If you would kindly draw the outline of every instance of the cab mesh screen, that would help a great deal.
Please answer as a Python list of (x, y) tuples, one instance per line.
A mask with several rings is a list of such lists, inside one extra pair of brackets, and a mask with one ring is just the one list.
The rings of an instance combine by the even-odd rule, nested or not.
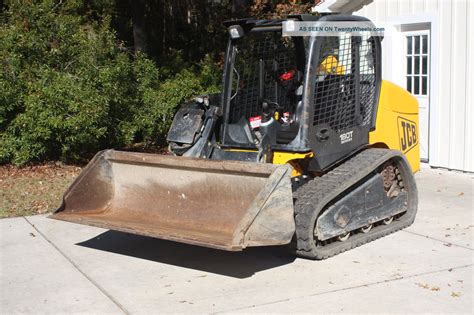
[(359, 125), (363, 126), (371, 124), (372, 114), (375, 105), (376, 77), (375, 67), (376, 63), (375, 45), (370, 37), (361, 37), (342, 36), (338, 37), (327, 37), (321, 38), (322, 42), (320, 57), (318, 64), (314, 103), (315, 108), (313, 126), (325, 124), (337, 132)]
[(294, 93), (296, 78), (296, 72), (290, 79), (283, 81), (280, 79), (281, 75), (291, 71), (296, 71), (296, 60), (294, 43), (292, 39), (288, 37), (282, 37), (281, 32), (259, 32), (255, 33), (250, 33), (243, 37), (236, 45), (237, 52), (235, 62), (235, 69), (233, 75), (233, 81), (232, 96), (229, 119), (231, 123), (235, 123), (243, 117), (247, 118), (263, 114), (259, 101), (259, 60), (262, 59), (264, 63), (264, 98), (269, 101), (275, 102), (285, 111), (292, 111), (293, 106), (295, 106), (295, 97)]

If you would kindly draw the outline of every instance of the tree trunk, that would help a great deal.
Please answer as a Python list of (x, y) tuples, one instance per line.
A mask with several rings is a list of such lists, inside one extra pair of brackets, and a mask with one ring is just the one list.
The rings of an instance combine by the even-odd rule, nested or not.
[(145, 19), (145, 14), (146, 0), (130, 0), (132, 11), (133, 36), (134, 42), (134, 49), (136, 53), (141, 51), (146, 52), (147, 50), (147, 39)]

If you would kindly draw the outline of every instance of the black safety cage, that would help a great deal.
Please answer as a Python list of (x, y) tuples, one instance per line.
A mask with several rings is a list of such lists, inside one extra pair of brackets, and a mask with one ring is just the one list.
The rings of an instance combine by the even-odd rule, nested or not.
[[(245, 31), (243, 38), (229, 40), (224, 73), (222, 99), (224, 120), (220, 137), (222, 146), (249, 149), (257, 148), (249, 136), (248, 118), (262, 114), (258, 93), (259, 65), (263, 60), (265, 69), (264, 90), (265, 98), (280, 105), (280, 112), (290, 111), (295, 114), (294, 121), (296, 127), (291, 129), (291, 135), (283, 137), (288, 141), (278, 141), (271, 146), (275, 150), (298, 152), (316, 152), (309, 168), (316, 170), (324, 169), (368, 144), (368, 133), (374, 128), (381, 81), (381, 36), (358, 36), (320, 37), (282, 37), (281, 30), (283, 20), (242, 20), (229, 22), (228, 26), (237, 24), (242, 26)], [(319, 17), (308, 15), (299, 15), (288, 18), (305, 21), (358, 21), (373, 26), (371, 22), (363, 17), (343, 15), (330, 15)], [(295, 75), (285, 83), (278, 82), (279, 76), (294, 70)], [(303, 93), (297, 94), (298, 86)]]

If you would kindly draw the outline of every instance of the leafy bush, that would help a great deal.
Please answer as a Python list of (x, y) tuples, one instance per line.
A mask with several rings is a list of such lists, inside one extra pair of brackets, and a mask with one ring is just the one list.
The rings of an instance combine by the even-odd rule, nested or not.
[(211, 58), (207, 56), (200, 64), (182, 68), (178, 59), (171, 67), (158, 67), (156, 63), (143, 54), (131, 55), (116, 38), (114, 31), (110, 27), (110, 18), (102, 12), (100, 18), (93, 19), (86, 15), (91, 12), (89, 1), (83, 0), (58, 1), (45, 0), (36, 2), (24, 1), (11, 1), (1, 17), (0, 41), (0, 163), (20, 164), (48, 159), (57, 159), (68, 162), (84, 161), (100, 149), (125, 147), (137, 142), (149, 144), (162, 143), (176, 108), (180, 103), (194, 95), (218, 90), (220, 71)]

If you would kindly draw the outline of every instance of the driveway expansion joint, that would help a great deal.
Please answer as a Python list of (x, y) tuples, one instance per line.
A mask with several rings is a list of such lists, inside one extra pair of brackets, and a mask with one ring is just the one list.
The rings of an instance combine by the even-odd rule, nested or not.
[(445, 244), (450, 244), (450, 246), (454, 246), (472, 251), (474, 251), (474, 248), (468, 247), (464, 245), (457, 244), (452, 242), (439, 239), (435, 238), (431, 236), (426, 235), (419, 233), (407, 230), (401, 230), (401, 232), (409, 233), (410, 234), (421, 237), (430, 239), (431, 240), (444, 243)]
[(381, 284), (399, 281), (400, 280), (404, 280), (420, 276), (428, 275), (446, 272), (452, 272), (453, 270), (457, 270), (466, 268), (474, 266), (474, 264), (463, 265), (454, 267), (425, 272), (404, 276), (388, 279), (383, 280), (369, 283), (356, 285), (344, 288), (337, 289), (306, 295), (293, 298), (289, 298), (272, 301), (264, 303), (251, 305), (237, 308), (213, 312), (209, 314), (220, 314), (239, 311), (249, 310), (256, 307), (269, 305), (276, 304), (284, 302), (294, 301), (310, 297), (318, 296), (361, 288), (364, 288)]
[(28, 219), (27, 217), (23, 217), (28, 224), (44, 239), (58, 252), (81, 274), (93, 285), (101, 292), (126, 315), (131, 313), (119, 302), (102, 287), (95, 280), (88, 276), (85, 272), (81, 270), (77, 264), (69, 257), (43, 233), (32, 223)]

